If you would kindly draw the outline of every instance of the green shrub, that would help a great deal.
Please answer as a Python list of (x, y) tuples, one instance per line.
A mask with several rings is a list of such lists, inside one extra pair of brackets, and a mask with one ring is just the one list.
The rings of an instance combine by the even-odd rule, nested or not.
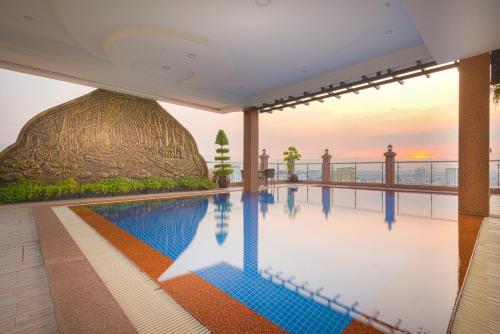
[(119, 177), (90, 183), (86, 183), (80, 184), (73, 179), (69, 179), (52, 183), (31, 181), (23, 179), (15, 182), (0, 184), (0, 203), (10, 203), (50, 199), (55, 199), (66, 196), (78, 194), (85, 196), (90, 195), (125, 194), (132, 192), (157, 191), (192, 190), (208, 190), (214, 188), (214, 184), (206, 178), (186, 177), (175, 179), (160, 178), (138, 179), (128, 179)]

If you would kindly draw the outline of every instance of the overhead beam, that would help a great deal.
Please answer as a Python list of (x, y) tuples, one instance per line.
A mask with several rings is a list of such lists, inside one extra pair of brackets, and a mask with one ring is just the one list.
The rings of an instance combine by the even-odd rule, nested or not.
[(299, 105), (308, 104), (316, 101), (320, 102), (326, 98), (333, 97), (340, 98), (341, 95), (352, 93), (358, 94), (360, 90), (372, 88), (380, 89), (380, 86), (396, 82), (402, 83), (405, 80), (425, 75), (430, 78), (430, 74), (453, 68), (458, 66), (458, 62), (441, 65), (436, 65), (435, 61), (424, 63), (418, 61), (416, 65), (403, 69), (394, 71), (390, 69), (383, 73), (378, 71), (375, 75), (369, 76), (365, 75), (359, 80), (348, 83), (341, 82), (337, 85), (332, 84), (326, 87), (322, 87), (318, 90), (314, 92), (305, 92), (300, 96), (291, 96), (277, 100), (273, 103), (264, 103), (256, 108), (261, 112), (271, 112), (274, 110), (281, 110), (289, 107), (293, 108)]

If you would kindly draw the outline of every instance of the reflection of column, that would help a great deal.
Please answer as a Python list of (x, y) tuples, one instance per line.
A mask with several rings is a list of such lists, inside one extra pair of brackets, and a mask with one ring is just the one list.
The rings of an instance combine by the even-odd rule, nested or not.
[(458, 283), (460, 288), (463, 284), (475, 244), (478, 233), (484, 217), (470, 215), (458, 214), (458, 234), (459, 266), (459, 270)]
[(322, 187), (322, 210), (325, 216), (325, 218), (328, 218), (328, 216), (331, 211), (331, 188), (329, 187)]
[(244, 250), (243, 269), (246, 274), (253, 275), (258, 275), (258, 203), (259, 197), (258, 193), (244, 193), (242, 199), (243, 203), (244, 225)]
[(396, 153), (392, 151), (393, 147), (390, 143), (387, 147), (388, 151), (384, 153), (385, 159), (385, 181), (386, 185), (390, 186), (394, 184), (395, 164), (394, 162), (395, 160)]
[(388, 229), (390, 230), (392, 229), (392, 225), (395, 221), (395, 192), (393, 191), (385, 191), (385, 221), (388, 225)]

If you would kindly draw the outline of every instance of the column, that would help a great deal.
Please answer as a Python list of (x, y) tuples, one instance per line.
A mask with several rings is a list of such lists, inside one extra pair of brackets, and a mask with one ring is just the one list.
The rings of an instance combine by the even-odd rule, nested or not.
[(490, 76), (490, 60), (489, 53), (460, 60), (459, 67), (459, 197), (459, 213), (483, 216), (489, 216), (489, 132)]
[(322, 183), (331, 183), (330, 166), (332, 155), (329, 154), (329, 152), (328, 148), (325, 148), (324, 154), (322, 156)]
[(393, 151), (393, 147), (390, 143), (387, 147), (387, 151), (384, 153), (385, 159), (385, 185), (390, 186), (394, 185), (395, 181), (395, 158), (397, 154)]
[(266, 149), (263, 149), (262, 152), (263, 153), (259, 156), (260, 160), (260, 170), (263, 171), (267, 169), (268, 169), (268, 163), (269, 157), (266, 153)]
[(259, 187), (258, 168), (258, 124), (259, 112), (252, 108), (246, 108), (244, 111), (244, 145), (243, 170), (244, 168), (243, 177), (243, 192), (257, 192)]

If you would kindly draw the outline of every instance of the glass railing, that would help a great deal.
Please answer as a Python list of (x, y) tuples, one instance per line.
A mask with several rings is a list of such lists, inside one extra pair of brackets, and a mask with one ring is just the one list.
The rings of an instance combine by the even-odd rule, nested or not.
[[(230, 176), (230, 178), (231, 182), (242, 182), (242, 177), (243, 163), (241, 162), (228, 162), (233, 170), (233, 172)], [(217, 162), (211, 161), (207, 161), (207, 166), (209, 170), (213, 170), (215, 165), (217, 164)]]
[(396, 183), (401, 184), (427, 185), (436, 186), (458, 187), (458, 161), (396, 161), (395, 165)]
[(385, 162), (346, 162), (344, 163), (331, 163), (330, 166), (331, 180), (334, 182), (379, 183), (384, 183), (385, 166)]
[[(395, 183), (400, 184), (458, 187), (458, 161), (396, 161), (394, 166), (395, 170)], [(385, 182), (385, 162), (336, 162), (330, 164), (330, 175), (333, 182), (381, 184)], [(321, 181), (322, 177), (322, 164), (318, 162), (306, 163), (295, 163), (295, 174), (297, 174), (299, 181)], [(490, 188), (500, 188), (500, 160), (490, 160)], [(286, 163), (270, 162), (267, 167), (275, 170), (275, 180), (288, 180), (288, 171)], [(232, 182), (241, 182), (242, 178), (243, 162), (229, 162), (234, 171), (230, 177)], [(207, 164), (209, 169), (213, 169), (216, 162), (210, 161)]]

